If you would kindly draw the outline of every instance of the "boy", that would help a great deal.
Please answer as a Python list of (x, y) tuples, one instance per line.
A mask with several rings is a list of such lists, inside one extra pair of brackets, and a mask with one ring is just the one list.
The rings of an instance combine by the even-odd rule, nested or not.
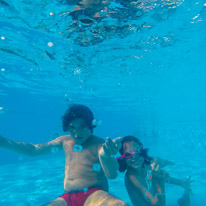
[(33, 156), (50, 154), (54, 150), (64, 150), (65, 154), (65, 168), (64, 189), (66, 193), (46, 205), (49, 206), (101, 206), (124, 206), (127, 204), (108, 193), (108, 183), (106, 176), (113, 179), (117, 177), (118, 164), (116, 160), (113, 156), (117, 153), (121, 146), (120, 138), (112, 140), (108, 138), (104, 143), (104, 140), (98, 137), (93, 135), (94, 119), (92, 111), (84, 105), (75, 104), (70, 106), (62, 118), (63, 122), (63, 129), (65, 132), (69, 131), (69, 135), (61, 136), (52, 141), (42, 144), (33, 145), (33, 144), (21, 142), (17, 142), (4, 138), (0, 136), (0, 146), (26, 155)]

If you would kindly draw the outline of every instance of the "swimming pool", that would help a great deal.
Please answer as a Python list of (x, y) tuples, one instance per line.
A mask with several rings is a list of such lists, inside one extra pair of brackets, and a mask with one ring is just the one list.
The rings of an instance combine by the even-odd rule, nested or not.
[[(78, 20), (76, 24), (69, 13), (74, 9), (75, 5), (68, 5), (67, 1), (57, 1), (39, 0), (34, 2), (29, 0), (17, 1), (0, 1), (1, 10), (0, 17), (0, 134), (13, 140), (37, 143), (47, 142), (57, 136), (63, 134), (61, 126), (61, 116), (68, 105), (75, 102), (85, 104), (92, 108), (96, 118), (102, 120), (102, 124), (95, 129), (95, 134), (103, 138), (109, 136), (113, 138), (130, 134), (138, 136), (149, 149), (152, 156), (159, 156), (176, 162), (175, 166), (167, 167), (170, 173), (179, 178), (191, 175), (194, 179), (193, 188), (192, 205), (201, 205), (205, 200), (205, 161), (206, 132), (205, 105), (206, 101), (205, 88), (206, 65), (205, 61), (206, 29), (205, 25), (206, 17), (206, 1), (144, 1), (137, 5), (138, 9), (134, 10), (123, 3), (112, 1), (107, 7), (111, 14), (104, 10), (100, 12), (101, 16), (88, 25)], [(63, 153), (41, 158), (28, 158), (0, 148), (0, 205), (41, 205), (55, 198), (63, 193)], [(125, 189), (123, 181), (123, 173), (115, 180), (110, 181), (110, 191), (131, 204)], [(167, 190), (167, 205), (173, 206), (182, 193), (182, 188), (168, 185)]]

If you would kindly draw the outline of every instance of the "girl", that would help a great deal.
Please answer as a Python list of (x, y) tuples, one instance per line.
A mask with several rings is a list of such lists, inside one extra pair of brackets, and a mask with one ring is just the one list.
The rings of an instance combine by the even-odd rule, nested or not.
[(170, 176), (162, 169), (164, 166), (173, 164), (172, 162), (158, 158), (153, 158), (147, 155), (149, 149), (144, 149), (142, 144), (139, 139), (133, 136), (127, 136), (122, 139), (122, 146), (119, 152), (120, 152), (121, 156), (117, 158), (120, 166), (119, 168), (120, 172), (126, 171), (125, 178), (125, 185), (130, 198), (134, 206), (140, 205), (143, 206), (153, 205), (160, 206), (165, 206), (166, 202), (165, 191), (165, 183), (175, 184), (184, 187), (185, 191), (183, 197), (177, 202), (181, 206), (190, 206), (189, 192), (192, 190), (190, 188), (191, 178), (181, 180), (174, 178)]

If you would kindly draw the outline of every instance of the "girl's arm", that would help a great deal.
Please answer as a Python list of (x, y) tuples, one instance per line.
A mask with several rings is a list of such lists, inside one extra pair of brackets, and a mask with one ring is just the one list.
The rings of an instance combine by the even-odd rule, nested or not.
[(165, 198), (164, 187), (164, 183), (160, 184), (154, 183), (156, 184), (152, 184), (153, 189), (155, 192), (154, 196), (149, 189), (140, 183), (140, 181), (133, 175), (127, 175), (127, 176), (125, 179), (125, 183), (127, 190), (128, 193), (134, 205), (139, 205), (138, 196), (146, 203), (150, 205), (161, 206), (165, 206)]
[(165, 181), (166, 183), (171, 184), (177, 185), (182, 187), (189, 191), (191, 191), (191, 184), (193, 181), (191, 178), (191, 177), (183, 179), (179, 179), (169, 176), (165, 179)]
[(178, 179), (171, 176), (164, 170), (160, 169), (161, 170), (153, 171), (154, 177), (159, 178), (161, 178), (165, 183), (177, 185), (182, 187), (190, 191), (191, 191), (191, 184), (193, 181), (191, 178), (191, 177), (183, 179)]

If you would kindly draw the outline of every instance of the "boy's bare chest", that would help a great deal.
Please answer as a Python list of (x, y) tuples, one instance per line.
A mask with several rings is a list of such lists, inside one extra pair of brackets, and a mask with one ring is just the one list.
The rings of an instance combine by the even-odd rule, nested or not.
[(87, 146), (85, 146), (77, 145), (71, 142), (69, 142), (64, 145), (65, 157), (67, 163), (75, 163), (73, 162), (80, 164), (91, 164), (97, 161), (98, 161), (98, 155), (97, 150), (95, 145)]

